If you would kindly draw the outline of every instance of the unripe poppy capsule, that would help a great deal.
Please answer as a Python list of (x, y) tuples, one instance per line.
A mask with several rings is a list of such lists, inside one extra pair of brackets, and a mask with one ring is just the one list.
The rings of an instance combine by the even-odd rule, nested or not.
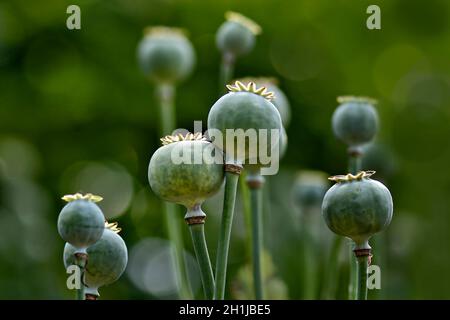
[(348, 174), (344, 176), (335, 176), (328, 179), (337, 182), (326, 192), (322, 206), (322, 212), (326, 223), (331, 230), (335, 233), (352, 239), (356, 245), (356, 249), (369, 249), (368, 241), (371, 236), (385, 229), (390, 224), (393, 213), (393, 204), (392, 197), (388, 189), (381, 183), (370, 178), (374, 171), (361, 171), (356, 175)]
[(376, 104), (376, 100), (370, 98), (360, 97), (339, 97), (337, 101), (341, 104), (335, 111), (332, 118), (332, 125), (335, 136), (351, 147), (358, 147), (372, 141), (377, 131), (378, 125), (378, 116), (374, 106)]
[(62, 199), (68, 202), (63, 208), (59, 215), (57, 224), (59, 233), (62, 238), (76, 248), (79, 253), (86, 253), (86, 248), (96, 243), (101, 237), (105, 229), (104, 224), (105, 219), (101, 209), (97, 206), (95, 202), (102, 201), (101, 197), (90, 194), (83, 195), (78, 193), (74, 195), (65, 195)]
[[(235, 86), (227, 85), (230, 92), (221, 97), (211, 108), (208, 117), (208, 132), (210, 136), (220, 132), (220, 139), (213, 138), (212, 141), (218, 148), (224, 151), (228, 162), (243, 164), (261, 164), (260, 154), (265, 151), (265, 155), (270, 155), (272, 151), (275, 147), (279, 148), (280, 137), (282, 134), (282, 127), (280, 115), (278, 111), (270, 101), (273, 97), (273, 93), (267, 91), (265, 87), (257, 88), (253, 82), (246, 84), (236, 81)], [(276, 137), (271, 136), (275, 133)]]
[[(117, 223), (106, 223), (106, 227), (101, 239), (87, 249), (87, 253), (89, 257), (85, 272), (84, 284), (86, 285), (85, 293), (90, 295), (99, 296), (98, 289), (103, 286), (108, 285), (118, 280), (124, 271), (126, 267), (128, 259), (128, 255), (127, 248), (125, 243), (118, 233), (120, 232), (120, 228), (117, 227)], [(66, 268), (75, 263), (74, 258), (75, 248), (67, 242), (64, 249), (64, 263)]]
[(294, 204), (303, 210), (313, 208), (321, 208), (323, 198), (326, 192), (329, 185), (328, 183), (326, 174), (322, 172), (318, 171), (312, 171), (306, 170), (299, 173), (294, 183), (293, 188), (292, 195)]
[(261, 27), (250, 19), (236, 12), (227, 12), (225, 15), (227, 21), (222, 24), (217, 32), (216, 39), (217, 47), (225, 54), (229, 54), (235, 57), (248, 53), (254, 47), (256, 34), (257, 35), (261, 33)]
[(223, 156), (219, 150), (199, 133), (195, 134), (188, 133), (184, 136), (180, 134), (172, 136), (167, 136), (161, 139), (164, 144), (153, 155), (150, 161), (148, 171), (148, 177), (151, 188), (159, 197), (167, 201), (184, 205), (188, 210), (194, 210), (209, 197), (218, 191), (223, 183), (224, 173), (223, 165), (221, 160)]
[(191, 72), (195, 63), (195, 54), (194, 49), (182, 30), (174, 28), (164, 27), (150, 27), (145, 30), (144, 37), (139, 44), (138, 49), (138, 59), (141, 70), (152, 80), (160, 84), (174, 84), (186, 78)]

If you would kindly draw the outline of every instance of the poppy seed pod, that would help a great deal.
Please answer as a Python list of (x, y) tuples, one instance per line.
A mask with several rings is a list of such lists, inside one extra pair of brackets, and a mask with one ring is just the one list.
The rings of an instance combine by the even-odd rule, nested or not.
[(306, 209), (317, 208), (321, 207), (323, 198), (328, 188), (328, 183), (327, 178), (325, 173), (318, 171), (311, 171), (303, 171), (299, 173), (294, 183), (292, 193), (293, 201), (297, 206), (303, 210)]
[[(282, 131), (282, 127), (280, 115), (278, 111), (270, 101), (273, 97), (273, 93), (267, 91), (265, 87), (257, 88), (255, 84), (251, 82), (245, 85), (237, 80), (234, 86), (228, 85), (230, 92), (221, 97), (212, 107), (208, 115), (208, 134), (213, 137), (212, 141), (217, 147), (225, 152), (227, 162), (242, 164), (246, 163), (253, 164), (261, 164), (260, 158), (261, 150), (264, 150), (266, 155), (270, 155), (273, 148), (278, 147)], [(262, 134), (266, 134), (265, 139), (261, 139)], [(274, 130), (277, 136), (272, 135)], [(246, 138), (250, 141), (245, 142)]]
[(271, 101), (275, 107), (276, 107), (280, 114), (281, 120), (284, 127), (288, 127), (291, 117), (290, 104), (286, 96), (283, 91), (279, 88), (278, 84), (278, 80), (276, 78), (268, 77), (248, 77), (242, 78), (237, 80), (243, 83), (253, 82), (259, 87), (266, 87), (268, 91), (273, 92), (274, 96)]
[(224, 175), (224, 171), (222, 161), (217, 161), (215, 157), (222, 159), (223, 155), (209, 142), (199, 133), (195, 134), (188, 133), (184, 136), (180, 134), (173, 136), (167, 136), (161, 139), (164, 144), (153, 155), (150, 161), (148, 171), (148, 177), (151, 188), (159, 197), (167, 201), (184, 205), (188, 209), (188, 213), (185, 218), (189, 218), (190, 212), (200, 210), (199, 205), (203, 203), (206, 199), (218, 191), (223, 183)]
[[(99, 296), (98, 289), (103, 286), (111, 284), (119, 279), (126, 267), (128, 259), (128, 254), (126, 245), (122, 238), (118, 235), (119, 230), (117, 223), (107, 224), (101, 239), (87, 249), (87, 253), (89, 257), (89, 261), (86, 266), (84, 282), (85, 286), (85, 293), (90, 295)], [(75, 248), (67, 242), (64, 249), (64, 263), (66, 268), (75, 263), (74, 258)]]
[(76, 248), (78, 253), (85, 253), (86, 248), (96, 243), (101, 237), (105, 229), (104, 224), (105, 218), (100, 208), (94, 203), (101, 201), (101, 197), (90, 194), (82, 195), (78, 193), (74, 195), (65, 195), (62, 199), (68, 202), (61, 211), (59, 215), (57, 224), (59, 233), (62, 238)]
[(351, 147), (357, 147), (365, 144), (371, 141), (374, 137), (377, 131), (378, 123), (378, 115), (373, 105), (376, 105), (376, 100), (362, 97), (339, 97), (337, 101), (341, 104), (335, 111), (332, 118), (332, 125), (335, 136)]
[(344, 176), (335, 176), (328, 179), (337, 182), (326, 192), (322, 206), (322, 212), (326, 223), (331, 230), (335, 233), (352, 239), (356, 245), (355, 249), (370, 249), (368, 241), (372, 235), (385, 229), (390, 223), (393, 213), (393, 203), (391, 195), (388, 189), (381, 183), (369, 178), (375, 171), (361, 171), (356, 175), (348, 174)]
[(251, 51), (254, 46), (256, 35), (260, 34), (261, 30), (260, 26), (247, 17), (235, 12), (227, 12), (225, 15), (227, 21), (222, 24), (218, 30), (216, 36), (216, 42), (217, 46), (222, 53), (234, 56), (235, 57), (245, 54)]
[(152, 80), (160, 84), (174, 84), (182, 80), (190, 74), (195, 63), (195, 53), (191, 43), (180, 29), (165, 27), (151, 27), (144, 30), (144, 37), (138, 45), (138, 59), (141, 70)]

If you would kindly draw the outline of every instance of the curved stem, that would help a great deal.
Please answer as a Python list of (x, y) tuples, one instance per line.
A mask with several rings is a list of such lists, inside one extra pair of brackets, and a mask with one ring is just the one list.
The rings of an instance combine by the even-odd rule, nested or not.
[(189, 227), (193, 243), (194, 249), (197, 259), (198, 263), (205, 296), (205, 298), (209, 300), (213, 299), (214, 291), (215, 286), (213, 273), (206, 242), (204, 230), (204, 223), (190, 224)]
[(263, 247), (262, 226), (262, 191), (261, 186), (257, 187), (250, 187), (251, 202), (252, 224), (252, 248), (253, 276), (255, 295), (256, 300), (262, 300), (264, 296), (263, 284), (262, 265), (262, 251)]
[(231, 172), (227, 171), (225, 175), (225, 188), (223, 208), (221, 226), (218, 244), (216, 266), (216, 283), (214, 295), (214, 299), (219, 300), (224, 300), (226, 277), (228, 254), (230, 239), (235, 203), (236, 194), (239, 177), (239, 173)]
[[(353, 243), (349, 247), (349, 273), (350, 271), (349, 278), (349, 286), (348, 290), (349, 294), (349, 299), (352, 300), (356, 299), (356, 294), (357, 289), (356, 285), (358, 276), (357, 269), (357, 263), (354, 257), (353, 248), (354, 250)], [(348, 169), (349, 173), (356, 174), (360, 171), (362, 166), (361, 163), (362, 162), (361, 157), (361, 153), (357, 152), (353, 152), (349, 149), (349, 160)]]
[[(164, 205), (164, 214), (163, 214), (167, 228), (168, 238), (174, 247), (173, 256), (176, 281), (179, 284), (180, 290), (179, 294), (181, 299), (191, 299), (192, 295), (187, 276), (185, 265), (183, 240), (181, 234), (180, 221), (176, 205), (172, 203), (165, 202)], [(160, 134), (161, 136), (170, 135), (176, 126), (175, 113), (175, 105), (174, 101), (175, 95), (175, 89), (172, 85), (166, 84), (161, 84), (156, 87), (155, 93), (159, 104), (160, 120), (161, 121)]]
[(85, 296), (84, 289), (85, 288), (84, 283), (84, 278), (85, 270), (87, 263), (88, 257), (87, 253), (80, 253), (78, 252), (74, 254), (75, 258), (75, 264), (79, 267), (80, 271), (80, 288), (76, 290), (76, 300), (85, 300)]
[(224, 53), (222, 59), (220, 71), (220, 93), (223, 94), (226, 92), (226, 86), (231, 80), (233, 76), (235, 59), (234, 55), (230, 53)]
[(367, 300), (367, 278), (368, 260), (369, 256), (359, 256), (361, 257), (357, 257), (357, 282), (356, 299), (359, 300)]

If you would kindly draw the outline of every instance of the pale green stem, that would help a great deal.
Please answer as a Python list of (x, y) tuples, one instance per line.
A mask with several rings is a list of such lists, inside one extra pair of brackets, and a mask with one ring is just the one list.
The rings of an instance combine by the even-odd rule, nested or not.
[(358, 273), (357, 282), (356, 300), (367, 300), (367, 278), (368, 260), (369, 256), (360, 256), (362, 257), (357, 257), (357, 275)]
[(194, 248), (198, 263), (205, 296), (205, 298), (209, 300), (213, 299), (215, 286), (213, 273), (208, 251), (204, 230), (204, 223), (190, 224), (189, 227), (191, 234)]
[[(302, 241), (304, 257), (304, 298), (308, 300), (316, 299), (317, 290), (318, 286), (317, 281), (318, 281), (317, 262), (317, 254), (315, 244), (315, 240), (310, 230), (313, 226), (311, 222), (312, 221), (308, 221), (308, 217), (303, 217), (303, 223), (301, 227)], [(309, 214), (307, 213), (303, 212), (303, 214)]]
[[(179, 214), (176, 205), (171, 203), (166, 202), (164, 205), (164, 217), (168, 234), (168, 238), (174, 246), (174, 252), (173, 256), (176, 280), (180, 287), (180, 291), (179, 294), (181, 299), (192, 299), (192, 295), (187, 276), (185, 265), (183, 240), (181, 234)], [(156, 97), (158, 101), (160, 109), (160, 119), (161, 123), (160, 136), (171, 135), (176, 126), (175, 113), (175, 88), (169, 84), (161, 84), (156, 87)]]
[(245, 247), (248, 261), (250, 262), (252, 254), (252, 241), (251, 218), (251, 213), (250, 196), (249, 189), (245, 180), (245, 171), (241, 174), (240, 185), (240, 189), (242, 201), (245, 229), (247, 240), (245, 243)]
[(220, 73), (220, 84), (219, 82), (220, 88), (220, 93), (223, 94), (227, 91), (226, 86), (232, 79), (234, 71), (234, 67), (235, 59), (234, 55), (230, 53), (224, 53), (222, 59)]
[(264, 299), (264, 288), (263, 283), (262, 262), (263, 238), (262, 211), (262, 186), (256, 186), (254, 187), (250, 187), (251, 202), (252, 222), (252, 258), (253, 274), (255, 297), (258, 301)]
[(214, 297), (215, 300), (223, 300), (225, 295), (226, 277), (229, 247), (234, 211), (237, 187), (239, 178), (239, 174), (227, 171), (225, 175), (225, 187), (223, 208), (221, 226), (218, 244), (216, 266), (216, 283)]
[[(353, 300), (356, 299), (357, 290), (356, 285), (357, 280), (358, 276), (357, 269), (357, 262), (354, 256), (353, 249), (354, 249), (353, 245), (350, 245), (348, 251), (349, 249), (349, 273), (350, 271), (349, 278), (349, 300)], [(353, 152), (349, 151), (349, 165), (348, 169), (349, 173), (356, 174), (361, 170), (362, 164), (361, 154), (358, 152)]]
[(85, 253), (76, 253), (74, 254), (75, 258), (75, 265), (79, 266), (80, 272), (80, 288), (76, 290), (76, 300), (85, 300), (84, 285), (84, 278), (85, 270), (87, 263), (88, 255)]

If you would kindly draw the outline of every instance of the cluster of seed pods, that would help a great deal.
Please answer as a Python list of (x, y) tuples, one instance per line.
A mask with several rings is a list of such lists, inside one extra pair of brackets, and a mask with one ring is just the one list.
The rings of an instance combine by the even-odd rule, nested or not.
[(361, 158), (364, 146), (371, 142), (376, 134), (378, 127), (378, 116), (374, 106), (377, 102), (372, 98), (347, 96), (338, 98), (339, 106), (335, 111), (332, 118), (332, 124), (334, 135), (348, 146), (349, 166), (349, 174), (335, 176), (328, 178), (336, 183), (327, 192), (323, 200), (322, 209), (324, 219), (329, 229), (338, 235), (346, 237), (354, 242), (352, 248), (357, 262), (356, 269), (352, 268), (354, 264), (352, 258), (350, 262), (350, 285), (349, 289), (350, 299), (358, 299), (363, 300), (367, 299), (367, 269), (372, 257), (371, 248), (368, 242), (373, 235), (387, 228), (391, 221), (393, 212), (393, 201), (389, 190), (381, 182), (371, 179), (375, 171), (362, 171), (361, 164)]
[[(280, 138), (274, 144), (271, 140), (263, 146), (269, 154), (277, 147), (281, 157), (286, 149), (287, 139), (285, 128), (290, 122), (289, 101), (271, 78), (243, 78), (230, 85), (236, 58), (249, 52), (254, 46), (255, 36), (261, 33), (261, 28), (251, 20), (237, 13), (230, 12), (226, 14), (227, 21), (219, 28), (216, 37), (217, 48), (222, 52), (221, 87), (226, 86), (229, 91), (213, 104), (208, 115), (208, 135), (215, 129), (225, 138), (208, 141), (201, 134), (167, 137), (163, 141), (165, 145), (154, 154), (149, 164), (149, 181), (153, 191), (166, 201), (182, 204), (188, 209), (185, 219), (190, 226), (204, 223), (206, 215), (201, 211), (201, 202), (216, 192), (225, 179), (225, 190), (221, 229), (219, 236), (215, 278), (211, 269), (210, 262), (206, 264), (203, 280), (206, 296), (218, 299), (224, 298), (227, 259), (238, 179), (244, 167), (248, 173), (246, 177), (247, 187), (251, 190), (252, 200), (253, 247), (258, 249), (253, 256), (254, 264), (259, 260), (257, 253), (261, 248), (261, 238), (258, 213), (261, 209), (261, 196), (258, 192), (265, 181), (261, 174), (261, 169), (264, 165), (248, 145), (227, 144), (226, 129), (280, 130)], [(350, 174), (340, 178), (332, 178), (337, 184), (326, 193), (322, 211), (326, 222), (333, 232), (352, 239), (355, 243), (354, 251), (357, 257), (369, 257), (368, 240), (373, 233), (381, 231), (389, 224), (392, 214), (392, 201), (388, 190), (380, 183), (370, 179), (372, 172), (360, 172), (360, 162), (363, 146), (372, 140), (378, 128), (378, 117), (373, 106), (374, 101), (367, 98), (353, 97), (342, 97), (338, 99), (341, 104), (334, 114), (332, 121), (334, 134), (347, 145), (350, 161), (349, 170)], [(183, 144), (187, 146), (198, 144), (204, 145), (211, 144), (215, 154), (223, 155), (224, 167), (208, 165), (176, 166), (169, 162), (169, 154), (174, 147)], [(179, 74), (180, 76), (167, 79), (168, 82), (175, 82), (192, 63), (182, 62), (182, 58), (176, 58), (177, 52), (190, 51), (184, 44), (182, 49), (178, 48), (169, 54), (165, 52), (171, 66), (179, 65), (179, 72), (173, 72), (167, 65), (165, 72), (160, 70), (161, 74)], [(143, 42), (140, 47), (140, 57), (145, 73), (152, 69), (144, 65), (162, 65), (161, 61), (150, 54), (150, 46)], [(316, 194), (309, 192), (310, 186), (301, 186), (300, 191), (301, 201)], [(224, 172), (222, 176), (218, 174), (210, 176), (218, 179), (214, 182), (205, 178), (203, 172), (210, 174), (209, 170)], [(386, 197), (371, 202), (366, 199), (374, 199), (373, 188)], [(340, 190), (336, 198), (349, 206), (343, 206), (332, 196)], [(256, 289), (256, 298), (262, 298), (261, 290)], [(351, 200), (355, 200), (359, 196), (357, 204), (351, 205)], [(215, 288), (206, 288), (212, 281)], [(320, 198), (316, 202), (323, 198), (323, 192), (315, 198)], [(355, 209), (362, 208), (363, 212), (368, 214), (362, 214)], [(257, 282), (261, 280), (256, 275), (253, 280)], [(346, 184), (356, 188), (353, 192)], [(198, 260), (206, 260), (197, 254)], [(336, 186), (347, 186), (341, 189)], [(361, 195), (354, 192), (361, 191)]]
[[(240, 14), (233, 12), (226, 12), (226, 20), (217, 32), (216, 43), (223, 56), (221, 74), (221, 93), (227, 87), (229, 91), (212, 106), (208, 116), (208, 133), (219, 132), (225, 140), (213, 139), (209, 141), (200, 133), (179, 135), (170, 135), (169, 126), (165, 126), (167, 136), (162, 138), (163, 146), (154, 153), (150, 161), (148, 172), (149, 183), (154, 192), (165, 201), (184, 205), (187, 210), (185, 218), (190, 230), (200, 268), (206, 298), (224, 299), (224, 295), (228, 252), (238, 179), (245, 164), (250, 163), (247, 170), (257, 173), (263, 165), (259, 158), (259, 154), (245, 145), (238, 145), (231, 150), (227, 148), (226, 129), (279, 130), (281, 138), (267, 143), (264, 147), (269, 155), (276, 148), (287, 143), (286, 133), (283, 128), (279, 111), (270, 101), (274, 95), (263, 86), (257, 85), (251, 81), (236, 81), (234, 85), (226, 86), (231, 79), (236, 58), (249, 52), (253, 48), (256, 35), (261, 32), (261, 28), (251, 20)], [(170, 86), (184, 78), (193, 65), (193, 51), (184, 34), (178, 30), (164, 27), (148, 29), (138, 48), (138, 57), (142, 71), (160, 88)], [(219, 239), (215, 278), (213, 274), (206, 245), (203, 225), (207, 215), (200, 209), (203, 201), (218, 191), (225, 181), (225, 194), (222, 223)], [(175, 164), (172, 158), (174, 151), (182, 149), (187, 158), (207, 160), (197, 164)], [(213, 158), (221, 160), (212, 162), (204, 158), (206, 154), (214, 154)], [(280, 107), (286, 112), (286, 103), (280, 98)], [(167, 108), (161, 107), (162, 120), (164, 124), (164, 113)], [(161, 106), (164, 101), (164, 95), (160, 95)]]
[(100, 296), (98, 289), (103, 286), (108, 285), (114, 282), (119, 278), (126, 268), (128, 257), (127, 248), (124, 241), (118, 234), (120, 230), (115, 222), (111, 224), (106, 222), (103, 213), (96, 203), (102, 200), (101, 197), (90, 194), (83, 195), (78, 193), (73, 195), (66, 195), (62, 199), (68, 202), (61, 211), (58, 218), (58, 230), (60, 235), (66, 243), (64, 250), (63, 258), (66, 269), (73, 265), (79, 266), (80, 271), (79, 288), (77, 288), (77, 299), (82, 300), (95, 300)]
[[(266, 164), (261, 158), (260, 147), (269, 155), (276, 151), (282, 157), (287, 147), (286, 128), (290, 121), (290, 108), (288, 100), (273, 78), (241, 78), (230, 84), (237, 58), (250, 52), (261, 29), (255, 22), (237, 12), (228, 12), (216, 35), (216, 44), (222, 55), (220, 87), (222, 93), (228, 89), (210, 108), (208, 116), (208, 134), (199, 133), (173, 134), (175, 127), (174, 104), (175, 86), (192, 72), (196, 60), (194, 49), (183, 30), (165, 27), (147, 28), (138, 47), (138, 61), (143, 72), (156, 86), (156, 95), (161, 107), (162, 146), (153, 153), (148, 168), (148, 181), (155, 194), (168, 203), (183, 205), (187, 209), (184, 219), (189, 228), (200, 271), (205, 297), (209, 299), (224, 299), (229, 247), (239, 177), (245, 169), (246, 175), (245, 181), (251, 195), (253, 266), (255, 293), (256, 299), (264, 299), (261, 269), (262, 235), (262, 196), (261, 189), (265, 179), (261, 173)], [(340, 104), (332, 117), (332, 125), (335, 136), (347, 144), (350, 162), (348, 174), (329, 178), (336, 183), (325, 193), (325, 184), (298, 184), (293, 195), (302, 209), (321, 206), (324, 220), (331, 231), (352, 240), (359, 269), (358, 299), (366, 299), (367, 293), (364, 282), (371, 253), (368, 241), (372, 235), (385, 229), (391, 221), (393, 209), (392, 198), (388, 189), (378, 181), (371, 179), (373, 171), (361, 171), (360, 162), (363, 146), (373, 140), (378, 127), (378, 118), (372, 99), (358, 97), (340, 97)], [(86, 297), (99, 297), (98, 288), (116, 281), (124, 271), (127, 261), (127, 250), (116, 225), (106, 223), (102, 212), (96, 204), (101, 198), (90, 194), (84, 195), (78, 194), (62, 198), (69, 202), (60, 213), (57, 226), (61, 237), (67, 242), (64, 251), (64, 263), (66, 267), (76, 263), (83, 271), (83, 287)], [(219, 191), (224, 185), (224, 196), (215, 273), (210, 261), (204, 228), (206, 216), (201, 207), (204, 201)], [(252, 148), (247, 144), (228, 143), (228, 129), (268, 131), (268, 138), (264, 141), (257, 135), (258, 148)], [(169, 225), (177, 223), (172, 214), (167, 216)], [(182, 162), (174, 160), (180, 153), (184, 155)], [(278, 139), (270, 139), (273, 131), (278, 132)], [(223, 139), (214, 139), (214, 132), (218, 132)], [(176, 243), (178, 254), (182, 249), (182, 243)], [(179, 265), (183, 265), (182, 257), (178, 255)], [(176, 241), (169, 230), (169, 239)]]

